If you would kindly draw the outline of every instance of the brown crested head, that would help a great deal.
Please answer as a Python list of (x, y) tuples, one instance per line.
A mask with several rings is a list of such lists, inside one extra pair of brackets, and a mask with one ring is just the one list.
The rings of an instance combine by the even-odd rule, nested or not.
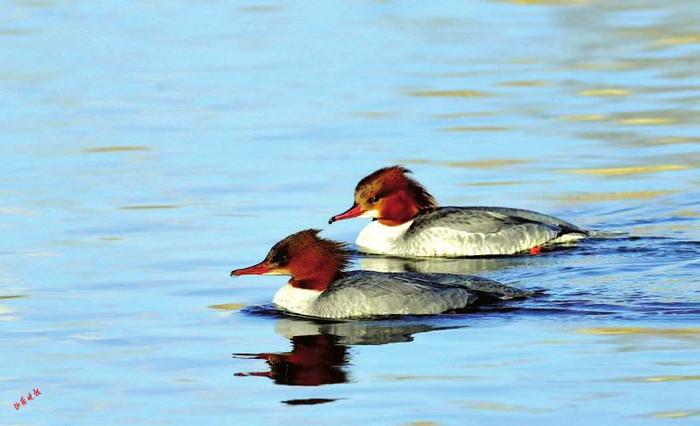
[(397, 165), (380, 169), (361, 179), (355, 189), (353, 206), (346, 212), (333, 217), (329, 222), (359, 216), (369, 216), (378, 220), (383, 224), (391, 226), (399, 225), (413, 219), (419, 212), (437, 207), (437, 203), (433, 196), (427, 191), (425, 187), (409, 176), (412, 172), (404, 167)]
[(412, 171), (402, 166), (396, 165), (394, 166), (382, 168), (361, 179), (356, 186), (354, 195), (356, 203), (370, 207), (380, 201), (381, 199), (401, 191), (406, 191), (409, 195), (421, 209), (428, 209), (437, 207), (437, 202), (424, 186), (408, 175), (413, 173)]
[(230, 275), (260, 275), (264, 274), (277, 275), (291, 275), (290, 284), (296, 287), (324, 291), (330, 283), (341, 275), (349, 263), (350, 256), (345, 244), (331, 240), (318, 237), (319, 229), (307, 229), (290, 235), (277, 243), (272, 247), (263, 261), (250, 267), (232, 271)]

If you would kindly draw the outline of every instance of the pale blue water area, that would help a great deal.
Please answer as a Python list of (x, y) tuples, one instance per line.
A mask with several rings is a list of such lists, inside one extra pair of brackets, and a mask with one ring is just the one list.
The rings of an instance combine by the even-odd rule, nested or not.
[[(700, 418), (700, 76), (700, 20), (695, 0), (373, 1), (321, 1), (297, 2), (6, 0), (0, 4), (0, 155), (2, 159), (0, 187), (0, 425), (349, 424), (697, 424)], [(258, 262), (274, 242), (299, 229), (319, 226), (325, 236), (351, 242), (366, 223), (363, 218), (327, 226), (327, 219), (350, 206), (356, 181), (379, 167), (399, 163), (411, 168), (443, 205), (495, 205), (536, 209), (593, 229), (628, 233), (624, 238), (585, 241), (576, 248), (537, 256), (438, 262), (359, 258), (353, 266), (370, 269), (469, 272), (543, 292), (542, 296), (456, 315), (320, 324), (279, 316), (265, 307), (286, 277), (228, 277), (231, 269)], [(17, 411), (12, 404), (36, 387), (42, 394)]]

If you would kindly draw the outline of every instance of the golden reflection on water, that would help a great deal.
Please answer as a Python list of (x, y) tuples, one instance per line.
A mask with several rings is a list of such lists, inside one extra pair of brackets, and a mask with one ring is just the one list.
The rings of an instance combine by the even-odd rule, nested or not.
[(489, 116), (493, 116), (497, 113), (485, 111), (478, 111), (476, 112), (466, 112), (450, 113), (436, 114), (432, 115), (433, 118), (438, 119), (448, 119), (465, 118), (476, 117)]
[(679, 36), (663, 38), (655, 41), (655, 44), (661, 46), (672, 46), (694, 44), (700, 44), (700, 33), (696, 33), (694, 34), (688, 34)]
[(576, 115), (565, 115), (560, 117), (562, 120), (576, 122), (587, 122), (600, 121), (607, 120), (608, 116), (600, 114), (580, 114)]
[[(700, 122), (700, 115), (690, 109), (686, 110), (670, 109), (666, 110), (629, 112), (614, 114), (612, 118), (614, 123), (623, 125), (634, 126), (664, 126), (672, 124), (696, 124)], [(684, 105), (684, 101), (678, 100)]]
[(671, 382), (684, 381), (700, 381), (700, 375), (667, 375), (665, 376), (657, 376), (641, 377), (623, 378), (618, 381), (630, 382), (651, 383)]
[(695, 210), (679, 210), (671, 213), (671, 215), (675, 216), (691, 218), (696, 218), (700, 217), (700, 212)]
[(624, 96), (628, 96), (632, 94), (631, 90), (615, 88), (602, 88), (598, 89), (593, 89), (581, 90), (576, 93), (583, 96), (600, 97), (609, 97)]
[(663, 58), (646, 58), (624, 59), (609, 61), (587, 62), (574, 63), (571, 68), (576, 69), (596, 71), (624, 71), (648, 69), (653, 69), (657, 70), (676, 66), (680, 62), (692, 63), (693, 58), (675, 58), (671, 59)]
[(576, 332), (581, 334), (602, 335), (629, 335), (648, 336), (669, 337), (673, 338), (678, 337), (700, 338), (700, 327), (674, 328), (663, 328), (641, 327), (631, 327), (621, 326), (619, 327), (598, 327), (577, 329)]
[(677, 191), (671, 191), (662, 190), (658, 191), (644, 191), (622, 192), (584, 193), (563, 195), (553, 197), (554, 199), (570, 203), (579, 203), (602, 202), (629, 200), (640, 200), (657, 198), (675, 193)]
[(501, 1), (522, 5), (530, 5), (539, 6), (543, 5), (548, 6), (574, 6), (583, 5), (589, 3), (589, 0), (498, 0)]
[(38, 212), (33, 211), (25, 209), (10, 207), (0, 207), (0, 214), (12, 215), (27, 216), (33, 216), (39, 214)]
[(639, 147), (648, 147), (668, 145), (676, 145), (700, 143), (700, 137), (672, 136), (658, 136), (652, 137), (643, 133), (632, 132), (628, 131), (610, 132), (582, 132), (578, 135), (582, 137), (595, 140), (599, 140), (618, 144), (622, 144)]
[(697, 361), (657, 361), (656, 364), (666, 366), (691, 366), (700, 365), (700, 360), (695, 360)]
[(37, 257), (55, 257), (60, 256), (59, 254), (55, 252), (45, 251), (30, 251), (24, 254), (28, 255), (26, 256)]
[(529, 163), (530, 160), (501, 158), (499, 159), (489, 159), (470, 161), (464, 161), (446, 162), (445, 165), (454, 168), (471, 168), (490, 169), (508, 167), (514, 165)]
[(209, 308), (213, 309), (230, 311), (239, 310), (245, 307), (246, 305), (242, 303), (226, 303), (224, 304), (210, 305)]
[(414, 164), (433, 165), (454, 168), (465, 168), (488, 169), (494, 169), (507, 167), (522, 164), (529, 163), (529, 160), (508, 158), (500, 158), (496, 159), (488, 159), (469, 161), (439, 161), (423, 159), (407, 159), (399, 160), (399, 163), (404, 164)]
[(53, 6), (55, 5), (55, 1), (49, 0), (22, 0), (18, 1), (18, 3), (25, 7), (39, 8), (43, 8)]
[(485, 181), (483, 182), (472, 182), (462, 183), (459, 185), (464, 186), (483, 187), (486, 186), (504, 186), (519, 185), (527, 182), (521, 181)]
[(108, 147), (103, 147), (87, 148), (82, 150), (82, 152), (87, 153), (104, 153), (119, 152), (142, 151), (149, 151), (152, 149), (146, 146), (145, 146), (106, 146)]
[(163, 209), (175, 209), (183, 207), (182, 205), (157, 204), (152, 205), (144, 205), (122, 206), (119, 207), (120, 210), (142, 210)]
[(680, 410), (676, 411), (667, 411), (651, 413), (645, 417), (651, 417), (661, 419), (680, 419), (698, 416), (700, 416), (700, 410), (695, 410), (685, 411)]
[(692, 166), (675, 164), (667, 164), (663, 165), (635, 166), (602, 168), (580, 169), (566, 169), (561, 171), (565, 173), (597, 175), (606, 176), (618, 176), (655, 173), (661, 172), (686, 170), (692, 168)]
[(627, 125), (641, 125), (646, 126), (663, 125), (667, 125), (677, 123), (678, 121), (677, 119), (670, 117), (630, 117), (628, 118), (621, 118), (616, 120), (617, 123)]
[(277, 12), (283, 10), (281, 6), (273, 4), (263, 5), (265, 4), (256, 5), (244, 6), (238, 8), (238, 11), (245, 13), (268, 13)]
[(506, 81), (499, 83), (499, 86), (510, 87), (540, 87), (545, 86), (550, 84), (550, 82), (543, 80), (522, 80), (518, 81)]
[(472, 71), (455, 71), (451, 72), (434, 72), (416, 73), (423, 77), (429, 77), (434, 78), (438, 77), (451, 78), (463, 78), (473, 76), (479, 73)]
[(475, 90), (471, 90), (464, 89), (460, 90), (434, 90), (412, 91), (406, 92), (407, 95), (417, 97), (449, 97), (464, 98), (481, 97), (490, 96), (486, 93), (481, 91)]
[(0, 321), (4, 321), (7, 322), (12, 321), (16, 321), (20, 318), (14, 315), (14, 311), (8, 307), (0, 304)]
[(6, 28), (4, 29), (0, 29), (0, 36), (23, 36), (30, 35), (38, 33), (38, 31), (34, 30), (18, 28)]
[[(625, 130), (621, 131), (608, 132), (602, 131), (590, 132), (581, 132), (577, 134), (583, 138), (620, 144), (639, 147), (643, 148), (648, 147), (668, 145), (678, 145), (700, 143), (700, 138), (691, 136), (650, 136), (644, 133)], [(677, 159), (687, 161), (688, 156), (683, 156)]]
[(373, 119), (390, 117), (395, 115), (395, 113), (388, 111), (358, 111), (351, 114), (353, 117), (368, 118)]
[(660, 138), (650, 139), (648, 144), (662, 145), (681, 144), (696, 143), (700, 143), (700, 137), (662, 137)]
[(448, 127), (440, 129), (441, 131), (446, 132), (486, 132), (503, 131), (512, 130), (508, 127), (498, 126), (454, 126), (452, 127)]

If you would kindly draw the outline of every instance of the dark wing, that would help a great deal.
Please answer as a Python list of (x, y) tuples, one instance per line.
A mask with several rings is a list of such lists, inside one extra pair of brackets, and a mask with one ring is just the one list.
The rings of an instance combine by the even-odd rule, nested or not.
[(472, 210), (489, 211), (507, 216), (526, 220), (559, 227), (565, 232), (569, 232), (587, 234), (587, 231), (571, 223), (556, 217), (529, 210), (525, 209), (520, 209), (500, 207), (472, 206), (474, 207), (461, 207), (461, 209)]

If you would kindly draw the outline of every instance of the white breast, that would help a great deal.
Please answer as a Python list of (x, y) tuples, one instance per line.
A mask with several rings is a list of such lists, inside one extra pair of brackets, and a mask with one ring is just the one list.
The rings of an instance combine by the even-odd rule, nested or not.
[(395, 240), (403, 236), (406, 231), (414, 221), (410, 221), (397, 226), (389, 226), (381, 224), (379, 221), (372, 221), (361, 231), (356, 240), (358, 246), (363, 252), (382, 254), (399, 254), (396, 248)]
[(297, 288), (287, 284), (276, 292), (273, 299), (273, 303), (279, 307), (288, 311), (304, 315), (311, 315), (314, 303), (321, 293), (321, 291)]

